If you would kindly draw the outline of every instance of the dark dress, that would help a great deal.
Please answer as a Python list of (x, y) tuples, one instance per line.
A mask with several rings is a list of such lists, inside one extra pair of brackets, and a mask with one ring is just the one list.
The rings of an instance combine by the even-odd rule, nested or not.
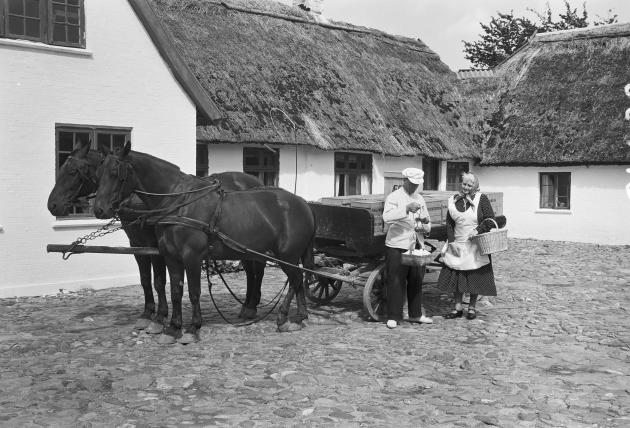
[[(446, 266), (442, 267), (438, 280), (438, 288), (447, 292), (454, 292), (476, 294), (488, 296), (497, 296), (491, 256), (489, 256), (490, 263), (477, 269), (471, 270), (456, 270)], [(475, 228), (478, 233), (486, 233), (494, 224), (489, 221), (481, 223), (485, 218), (490, 218), (494, 219), (494, 212), (488, 198), (485, 194), (481, 194), (477, 211), (477, 216), (478, 226)], [(447, 238), (449, 243), (454, 241), (454, 234), (455, 222), (449, 213), (446, 218)], [(460, 199), (455, 202), (455, 208), (460, 212), (465, 212), (466, 209), (471, 209), (468, 205), (467, 200)]]

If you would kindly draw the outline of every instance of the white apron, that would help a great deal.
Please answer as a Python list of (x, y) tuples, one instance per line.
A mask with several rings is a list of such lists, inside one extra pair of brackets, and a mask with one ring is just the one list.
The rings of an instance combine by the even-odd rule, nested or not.
[(442, 259), (447, 266), (455, 270), (474, 270), (490, 263), (488, 255), (482, 255), (477, 244), (467, 238), (470, 234), (478, 225), (477, 212), (481, 194), (478, 192), (475, 196), (473, 202), (473, 207), (468, 209), (464, 212), (457, 211), (454, 201), (454, 196), (451, 196), (448, 201), (448, 211), (455, 222), (454, 235), (454, 242), (447, 243), (447, 247)]

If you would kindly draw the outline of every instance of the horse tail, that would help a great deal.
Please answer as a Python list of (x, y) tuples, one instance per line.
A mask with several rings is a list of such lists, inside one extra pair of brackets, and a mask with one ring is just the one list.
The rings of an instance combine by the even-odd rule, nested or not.
[(314, 242), (316, 234), (316, 223), (315, 214), (309, 204), (309, 208), (312, 215), (313, 221), (313, 231), (310, 239), (301, 257), (303, 267), (307, 269), (313, 270), (315, 268), (314, 251)]

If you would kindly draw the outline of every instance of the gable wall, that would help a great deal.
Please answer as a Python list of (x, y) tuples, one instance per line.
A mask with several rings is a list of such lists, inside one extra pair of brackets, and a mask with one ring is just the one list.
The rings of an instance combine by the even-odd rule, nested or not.
[[(0, 296), (39, 294), (84, 286), (92, 287), (137, 284), (139, 280), (133, 257), (114, 255), (76, 255), (63, 262), (59, 254), (45, 254), (46, 243), (69, 243), (93, 230), (100, 222), (93, 219), (85, 221), (57, 220), (47, 212), (46, 202), (55, 180), (55, 123), (132, 127), (131, 139), (135, 150), (146, 151), (180, 165), (184, 171), (195, 172), (195, 107), (171, 74), (126, 0), (102, 1), (86, 1), (86, 49), (65, 49), (23, 41), (0, 40), (0, 117), (0, 220), (0, 260), (3, 276), (0, 286)], [(90, 243), (97, 245), (128, 245), (125, 234), (118, 232)]]
[[(504, 192), (504, 213), (507, 218), (508, 236), (518, 238), (528, 238), (621, 245), (630, 245), (630, 232), (628, 217), (630, 210), (630, 197), (625, 190), (629, 180), (626, 170), (627, 166), (597, 166), (549, 167), (482, 167), (476, 166), (473, 171), (478, 175), (482, 192)], [(563, 210), (539, 210), (539, 172), (571, 172), (571, 209), (567, 211)]]

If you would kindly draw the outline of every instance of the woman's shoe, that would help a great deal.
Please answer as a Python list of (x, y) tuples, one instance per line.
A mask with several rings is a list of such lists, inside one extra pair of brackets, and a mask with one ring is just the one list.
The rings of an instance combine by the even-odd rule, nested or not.
[(467, 314), (466, 318), (469, 320), (472, 320), (476, 318), (477, 314), (476, 309), (474, 308), (469, 308)]
[(463, 310), (458, 310), (460, 311), (454, 311), (447, 314), (443, 316), (446, 319), (450, 319), (461, 318), (463, 315)]

